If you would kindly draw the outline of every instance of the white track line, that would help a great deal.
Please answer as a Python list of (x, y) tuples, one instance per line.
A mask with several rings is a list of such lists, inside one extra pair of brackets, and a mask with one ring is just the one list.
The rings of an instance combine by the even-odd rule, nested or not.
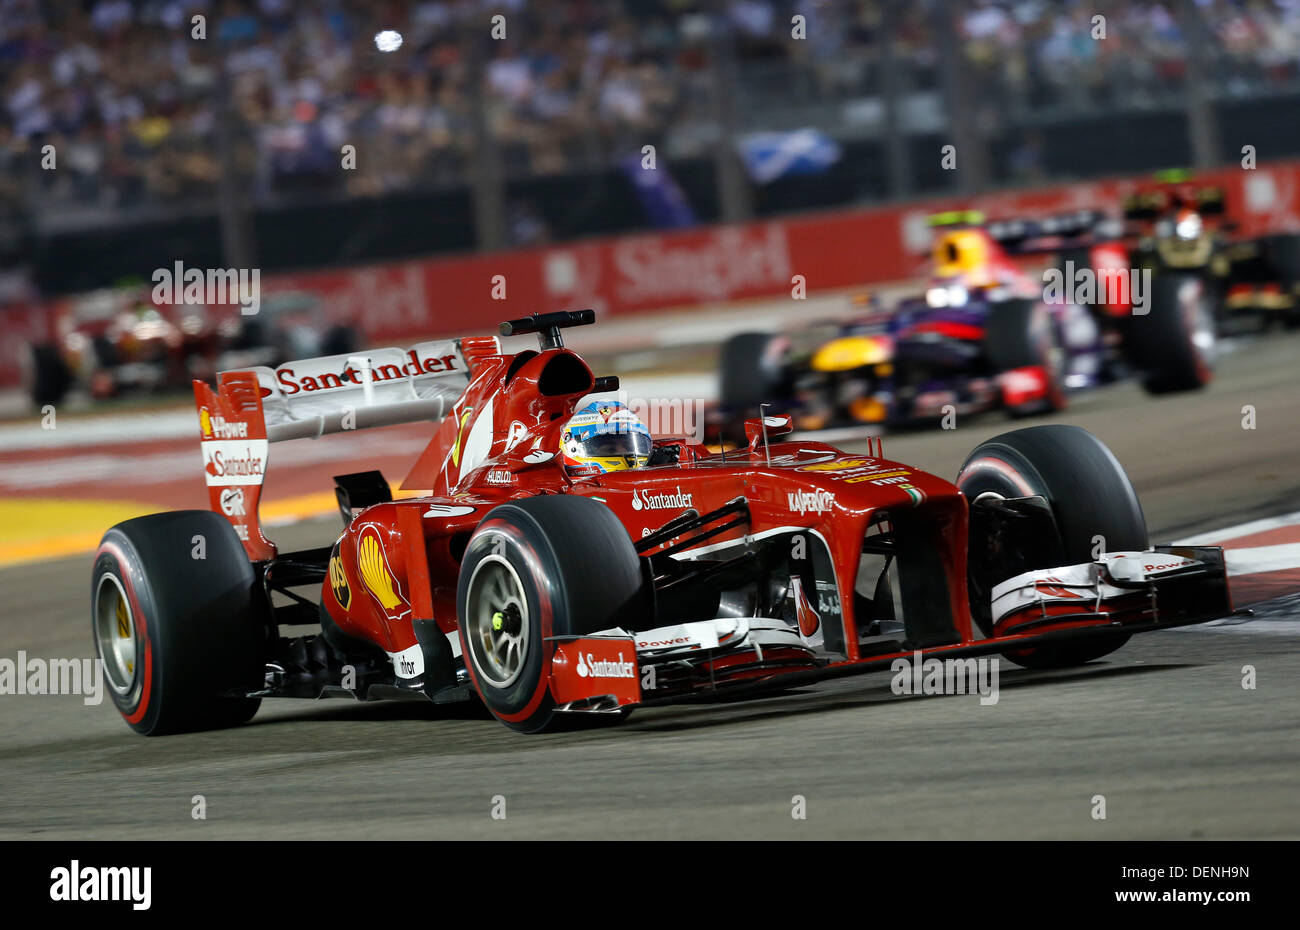
[(164, 440), (192, 437), (197, 445), (199, 435), (197, 413), (193, 407), (180, 409), (167, 409), (144, 413), (118, 413), (80, 417), (56, 417), (54, 429), (43, 429), (41, 416), (35, 413), (27, 420), (0, 426), (0, 452), (10, 452)]
[(1287, 526), (1300, 525), (1300, 510), (1286, 515), (1256, 520), (1240, 525), (1207, 532), (1178, 541), (1173, 545), (1212, 545), (1230, 541), (1237, 538)]
[(1300, 568), (1300, 543), (1233, 549), (1227, 549), (1225, 553), (1228, 575), (1243, 575)]
[(1219, 545), (1224, 547), (1227, 572), (1230, 577), (1300, 569), (1300, 543), (1282, 543), (1264, 546), (1244, 547), (1232, 547), (1232, 541), (1259, 533), (1289, 527), (1300, 526), (1300, 511), (1280, 516), (1261, 519), (1235, 526), (1200, 534), (1181, 540), (1173, 545)]
[(1294, 636), (1300, 635), (1300, 620), (1258, 619), (1228, 618), (1207, 623), (1176, 627), (1168, 632), (1183, 633), (1211, 632), (1220, 633), (1245, 633), (1253, 635)]

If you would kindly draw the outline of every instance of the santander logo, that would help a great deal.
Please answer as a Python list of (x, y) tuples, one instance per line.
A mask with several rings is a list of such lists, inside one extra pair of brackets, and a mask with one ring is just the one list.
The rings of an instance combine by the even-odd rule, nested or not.
[(689, 509), (693, 504), (693, 495), (689, 493), (683, 493), (678, 485), (672, 493), (667, 492), (653, 493), (648, 490), (642, 489), (634, 492), (631, 504), (633, 510), (639, 511), (645, 509), (655, 510), (662, 509)]
[(623, 678), (630, 679), (636, 677), (634, 663), (623, 660), (623, 654), (620, 650), (617, 660), (595, 659), (594, 654), (579, 652), (576, 671), (580, 678)]

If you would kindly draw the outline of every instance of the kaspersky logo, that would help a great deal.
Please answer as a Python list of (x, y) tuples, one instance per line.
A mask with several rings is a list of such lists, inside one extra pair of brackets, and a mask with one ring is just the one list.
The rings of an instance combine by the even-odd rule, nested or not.
[(803, 514), (812, 513), (825, 513), (831, 509), (835, 501), (835, 494), (820, 489), (813, 491), (804, 491), (788, 492), (788, 508), (793, 513)]
[(620, 650), (617, 660), (596, 660), (593, 653), (585, 653), (579, 652), (576, 671), (580, 678), (601, 678), (632, 679), (636, 677), (634, 662), (623, 661), (623, 654)]

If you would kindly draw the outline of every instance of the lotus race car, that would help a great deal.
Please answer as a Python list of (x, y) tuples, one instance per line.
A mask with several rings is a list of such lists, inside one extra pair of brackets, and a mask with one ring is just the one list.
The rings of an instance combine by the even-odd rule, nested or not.
[(1131, 258), (1135, 266), (1151, 269), (1155, 274), (1199, 275), (1206, 283), (1217, 309), (1219, 331), (1226, 333), (1244, 329), (1268, 329), (1275, 321), (1290, 328), (1300, 324), (1300, 234), (1278, 232), (1256, 237), (1239, 236), (1237, 222), (1227, 217), (1226, 192), (1217, 186), (1201, 184), (1187, 171), (1171, 170), (1158, 173), (1152, 183), (1142, 186), (1124, 199), (1123, 211)]
[[(538, 333), (540, 349), (503, 355), (496, 337), (458, 339), (221, 373), (216, 388), (195, 381), (198, 433), (211, 509), (140, 516), (109, 529), (94, 559), (91, 592), (92, 630), (116, 706), (131, 728), (142, 734), (173, 733), (245, 723), (269, 697), (479, 701), (510, 729), (533, 733), (572, 719), (618, 720), (638, 706), (741, 693), (890, 667), (895, 660), (1002, 654), (1030, 668), (1078, 665), (1118, 649), (1131, 634), (1211, 620), (1232, 611), (1220, 548), (1150, 546), (1141, 506), (1120, 464), (1099, 440), (1079, 428), (1046, 425), (1010, 432), (976, 446), (953, 481), (886, 458), (877, 439), (865, 454), (781, 438), (793, 428), (787, 415), (750, 419), (744, 449), (716, 454), (683, 438), (658, 437), (634, 467), (574, 478), (559, 456), (565, 424), (586, 395), (617, 389), (562, 344), (562, 327), (593, 322), (592, 310), (536, 315), (502, 324), (501, 334)], [(339, 476), (336, 491), (345, 527), (337, 540), (305, 551), (282, 552), (262, 533), (257, 506), (273, 444), (421, 419), (435, 421), (430, 442), (401, 485), (419, 495), (396, 500), (377, 471)]]

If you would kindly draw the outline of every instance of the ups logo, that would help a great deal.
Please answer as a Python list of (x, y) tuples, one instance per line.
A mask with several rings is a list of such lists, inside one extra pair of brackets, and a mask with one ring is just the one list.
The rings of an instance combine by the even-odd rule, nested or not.
[(350, 607), (351, 593), (347, 578), (346, 573), (336, 550), (329, 560), (328, 569), (329, 580), (335, 597), (340, 606), (346, 610)]

